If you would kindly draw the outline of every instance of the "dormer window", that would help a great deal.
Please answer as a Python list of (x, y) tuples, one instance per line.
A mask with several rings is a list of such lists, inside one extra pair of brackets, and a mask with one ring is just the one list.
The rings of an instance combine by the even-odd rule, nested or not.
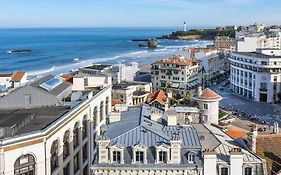
[(220, 175), (229, 175), (229, 169), (226, 167), (222, 167), (220, 170)]
[(159, 159), (158, 159), (160, 163), (167, 163), (167, 152), (165, 151), (159, 151)]
[(112, 154), (112, 162), (115, 163), (120, 163), (121, 161), (121, 151), (113, 151)]
[(135, 162), (138, 163), (144, 163), (144, 152), (142, 151), (136, 151), (135, 154)]
[(252, 175), (253, 174), (252, 171), (252, 167), (245, 167), (244, 171), (244, 175)]
[(188, 162), (194, 164), (195, 164), (195, 154), (193, 153), (189, 153), (188, 156)]

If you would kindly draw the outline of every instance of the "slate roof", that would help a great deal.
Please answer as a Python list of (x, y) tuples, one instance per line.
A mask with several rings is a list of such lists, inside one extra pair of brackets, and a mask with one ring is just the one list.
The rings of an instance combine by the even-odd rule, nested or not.
[[(57, 96), (62, 93), (66, 89), (71, 86), (71, 83), (64, 81), (63, 82), (54, 88), (50, 91), (48, 92), (51, 94)], [(45, 82), (55, 77), (54, 75), (48, 75), (46, 76), (45, 76), (34, 81), (30, 83), (30, 85), (36, 88), (40, 88), (40, 89), (44, 90), (46, 89), (41, 88), (40, 85)]]
[[(140, 145), (144, 146), (148, 148), (148, 163), (154, 163), (155, 157), (155, 147), (161, 145), (165, 145), (170, 146), (170, 140), (174, 137), (180, 138), (182, 141), (182, 163), (187, 163), (187, 158), (186, 154), (190, 151), (201, 151), (201, 146), (197, 132), (194, 127), (190, 126), (165, 126), (149, 119), (150, 111), (150, 107), (143, 106), (141, 107), (137, 107), (131, 108), (127, 111), (122, 113), (122, 120), (118, 122), (114, 123), (108, 125), (108, 129), (105, 131), (104, 135), (110, 139), (110, 146), (118, 145), (125, 148), (124, 155), (125, 163), (130, 163), (132, 159), (132, 148), (136, 145)], [(197, 157), (200, 166), (202, 161)]]

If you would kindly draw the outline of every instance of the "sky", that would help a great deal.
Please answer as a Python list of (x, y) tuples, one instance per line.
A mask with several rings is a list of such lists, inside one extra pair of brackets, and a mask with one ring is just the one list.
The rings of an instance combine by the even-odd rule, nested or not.
[(268, 25), (281, 23), (281, 0), (0, 0), (0, 28), (45, 27), (173, 27), (181, 25), (185, 20), (189, 27), (203, 27), (214, 26), (237, 25), (245, 25), (252, 24), (256, 22), (263, 23)]

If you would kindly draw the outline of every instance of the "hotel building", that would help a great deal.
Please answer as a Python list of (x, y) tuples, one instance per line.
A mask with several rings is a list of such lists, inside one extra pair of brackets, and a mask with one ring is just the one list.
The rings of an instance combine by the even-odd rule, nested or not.
[(152, 78), (152, 88), (153, 92), (155, 92), (159, 90), (163, 90), (166, 92), (172, 92), (174, 96), (175, 95), (178, 94), (182, 96), (186, 94), (187, 90), (188, 90), (197, 85), (200, 81), (200, 61), (197, 59), (186, 59), (182, 57), (174, 57), (172, 58), (168, 58), (157, 61), (156, 62), (152, 64), (151, 70)]
[(280, 87), (281, 77), (281, 50), (277, 49), (257, 49), (257, 52), (236, 52), (231, 54), (230, 61), (230, 73), (231, 89), (236, 93), (255, 100), (255, 101), (268, 102), (274, 102), (280, 100), (278, 96), (281, 91), (281, 85)]
[(90, 174), (89, 170), (94, 158), (96, 145), (95, 142), (96, 136), (100, 134), (100, 126), (105, 123), (106, 116), (111, 110), (111, 86), (87, 88), (85, 91), (72, 91), (72, 85), (59, 77), (49, 76), (45, 76), (17, 88), (0, 98), (0, 175), (86, 175)]

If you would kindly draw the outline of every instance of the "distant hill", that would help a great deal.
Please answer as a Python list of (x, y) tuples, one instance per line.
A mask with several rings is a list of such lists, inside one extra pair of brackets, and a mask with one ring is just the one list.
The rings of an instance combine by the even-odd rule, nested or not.
[(211, 40), (215, 39), (216, 36), (228, 36), (234, 38), (235, 36), (235, 30), (230, 30), (212, 29), (206, 29), (200, 30), (192, 29), (194, 30), (184, 31), (177, 31), (170, 34), (159, 37), (156, 39), (176, 39), (187, 40), (202, 39)]

